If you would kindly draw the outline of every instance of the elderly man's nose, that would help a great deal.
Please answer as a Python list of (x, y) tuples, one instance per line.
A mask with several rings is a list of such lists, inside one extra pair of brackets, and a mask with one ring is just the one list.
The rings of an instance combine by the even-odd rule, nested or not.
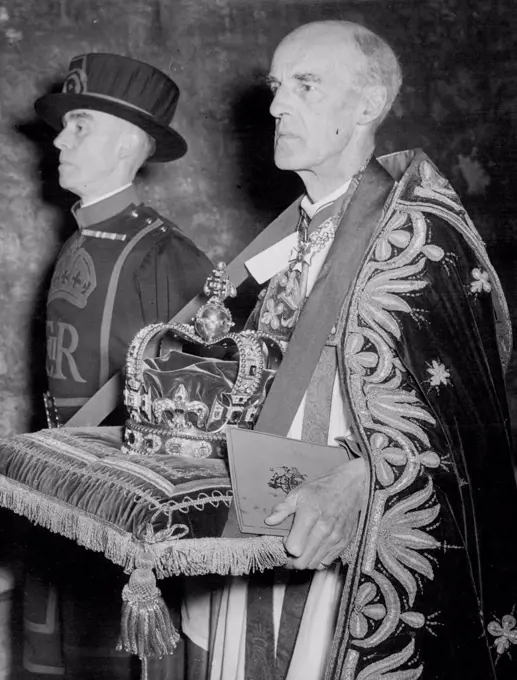
[(288, 94), (285, 88), (281, 86), (279, 86), (275, 93), (272, 101), (270, 107), (270, 113), (273, 117), (278, 118), (287, 113), (290, 107), (289, 98)]
[(70, 147), (70, 135), (65, 128), (57, 135), (53, 142), (54, 146), (60, 150)]

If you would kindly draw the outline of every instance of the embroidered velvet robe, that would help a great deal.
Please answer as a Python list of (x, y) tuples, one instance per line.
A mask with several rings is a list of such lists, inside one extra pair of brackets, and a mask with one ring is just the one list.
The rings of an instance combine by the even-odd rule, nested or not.
[(450, 185), (422, 153), (417, 153), (392, 194), (381, 222), (369, 246), (343, 314), (344, 326), (338, 359), (342, 382), (369, 470), (369, 487), (348, 569), (339, 618), (326, 676), (327, 680), (430, 679), (508, 680), (517, 677), (517, 652), (516, 593), (517, 543), (513, 526), (517, 513), (517, 494), (511, 462), (508, 414), (503, 374), (510, 353), (511, 333), (504, 295), (481, 240)]

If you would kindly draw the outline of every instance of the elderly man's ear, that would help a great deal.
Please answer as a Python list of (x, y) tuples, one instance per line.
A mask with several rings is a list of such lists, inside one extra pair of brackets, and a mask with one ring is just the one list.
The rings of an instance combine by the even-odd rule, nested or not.
[(387, 91), (385, 87), (380, 85), (374, 85), (363, 88), (361, 105), (357, 121), (359, 125), (367, 125), (373, 123), (378, 119), (384, 115), (387, 98)]
[(133, 176), (144, 163), (154, 150), (154, 143), (148, 135), (142, 130), (131, 124), (127, 123), (127, 129), (124, 130), (119, 140), (118, 151), (118, 159), (126, 166)]
[(130, 157), (134, 157), (139, 150), (142, 144), (141, 137), (136, 130), (128, 129), (124, 133), (120, 140), (119, 151), (119, 156), (122, 160)]

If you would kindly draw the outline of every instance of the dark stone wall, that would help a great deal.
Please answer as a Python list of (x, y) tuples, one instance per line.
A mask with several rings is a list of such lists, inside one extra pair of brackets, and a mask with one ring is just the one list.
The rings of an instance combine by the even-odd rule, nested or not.
[[(275, 170), (272, 160), (272, 123), (268, 114), (269, 98), (262, 82), (275, 46), (286, 33), (301, 23), (326, 17), (356, 20), (380, 32), (396, 47), (407, 75), (403, 91), (379, 138), (379, 152), (421, 145), (447, 174), (464, 199), (490, 249), (512, 303), (517, 291), (513, 273), (516, 131), (514, 110), (517, 100), (516, 18), (512, 0), (390, 0), (332, 1), (275, 0), (57, 0), (0, 0), (0, 400), (0, 436), (34, 427), (43, 380), (44, 342), (44, 294), (48, 271), (62, 241), (73, 227), (66, 213), (74, 198), (59, 188), (56, 179), (56, 155), (52, 145), (52, 132), (34, 118), (31, 105), (37, 96), (58, 87), (71, 57), (86, 51), (113, 51), (143, 59), (170, 73), (183, 91), (174, 124), (189, 142), (189, 155), (174, 164), (148, 166), (139, 178), (143, 196), (190, 235), (214, 259), (231, 257), (300, 192), (297, 177)], [(517, 383), (512, 366), (510, 385)]]

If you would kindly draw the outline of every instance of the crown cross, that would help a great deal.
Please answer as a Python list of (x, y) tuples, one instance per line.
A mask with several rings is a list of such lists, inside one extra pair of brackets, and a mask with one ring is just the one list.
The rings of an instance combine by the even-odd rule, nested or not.
[(236, 297), (236, 287), (225, 273), (226, 264), (223, 262), (219, 262), (214, 270), (212, 275), (207, 278), (203, 290), (206, 295), (211, 298), (215, 298), (222, 303), (227, 297)]

